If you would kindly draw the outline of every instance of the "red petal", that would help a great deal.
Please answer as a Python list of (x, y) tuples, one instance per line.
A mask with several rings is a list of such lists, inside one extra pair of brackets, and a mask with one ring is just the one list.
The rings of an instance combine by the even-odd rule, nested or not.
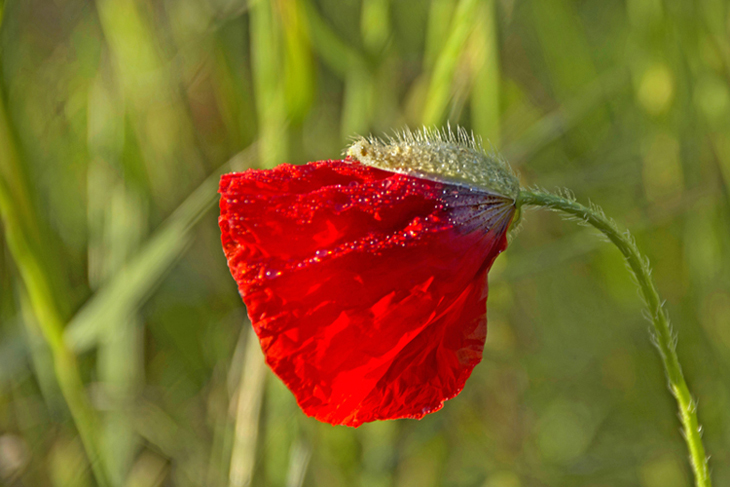
[(457, 395), (481, 357), (486, 333), (487, 272), (496, 256), (506, 247), (506, 230), (514, 211), (512, 200), (463, 186), (450, 185), (380, 170), (347, 161), (322, 161), (300, 166), (283, 165), (271, 170), (224, 175), (220, 184), (222, 242), (232, 274), (236, 280), (269, 365), (295, 395), (305, 413), (325, 422), (355, 426), (378, 419), (417, 418), (441, 408), (444, 401)]

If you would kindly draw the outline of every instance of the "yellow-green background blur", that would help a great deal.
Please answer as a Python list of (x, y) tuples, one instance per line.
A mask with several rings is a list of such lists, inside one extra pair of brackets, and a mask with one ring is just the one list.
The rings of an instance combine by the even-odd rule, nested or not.
[(322, 486), (394, 487), (689, 486), (692, 480), (676, 413), (635, 287), (617, 251), (584, 229), (543, 211), (528, 210), (520, 232), (490, 273), (489, 330), (484, 357), (462, 394), (422, 421), (400, 420), (349, 428), (326, 425), (304, 416), (285, 387), (261, 363), (243, 307), (221, 251), (217, 223), (217, 179), (220, 172), (339, 157), (353, 133), (383, 135), (403, 126), (459, 124), (487, 139), (514, 165), (525, 185), (572, 188), (581, 202), (594, 201), (633, 233), (648, 256), (679, 340), (678, 352), (698, 406), (716, 486), (730, 485), (730, 7), (726, 0), (523, 0), (4, 0), (0, 50), (0, 486)]

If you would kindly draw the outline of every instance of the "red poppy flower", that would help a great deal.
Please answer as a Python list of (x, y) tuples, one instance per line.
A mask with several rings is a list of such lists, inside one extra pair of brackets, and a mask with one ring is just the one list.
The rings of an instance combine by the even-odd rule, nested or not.
[[(349, 159), (314, 162), (301, 166), (283, 165), (271, 170), (250, 170), (221, 177), (220, 226), (225, 254), (270, 367), (287, 384), (305, 413), (327, 423), (355, 426), (378, 419), (419, 418), (442, 407), (444, 401), (457, 395), (481, 357), (486, 334), (487, 273), (497, 255), (507, 247), (506, 232), (514, 214), (514, 194), (502, 194), (490, 188), (464, 184), (457, 174), (429, 177), (428, 168), (398, 166), (386, 171)], [(352, 156), (367, 160), (378, 147), (362, 140)]]

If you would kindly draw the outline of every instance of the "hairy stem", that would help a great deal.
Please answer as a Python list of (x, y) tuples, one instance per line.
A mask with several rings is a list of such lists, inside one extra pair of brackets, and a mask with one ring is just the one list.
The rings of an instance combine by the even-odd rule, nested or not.
[(634, 240), (628, 232), (621, 233), (613, 221), (606, 217), (600, 209), (594, 206), (588, 207), (576, 202), (571, 198), (545, 192), (522, 190), (517, 201), (518, 208), (523, 205), (540, 206), (560, 211), (591, 225), (600, 231), (620, 250), (639, 284), (643, 298), (648, 309), (655, 332), (655, 339), (669, 383), (670, 389), (677, 402), (685, 440), (689, 450), (691, 462), (697, 487), (710, 487), (711, 483), (706, 455), (701, 436), (701, 429), (698, 422), (696, 404), (693, 400), (682, 371), (676, 351), (676, 340), (672, 333), (667, 314), (651, 276), (651, 271), (648, 261), (639, 251)]

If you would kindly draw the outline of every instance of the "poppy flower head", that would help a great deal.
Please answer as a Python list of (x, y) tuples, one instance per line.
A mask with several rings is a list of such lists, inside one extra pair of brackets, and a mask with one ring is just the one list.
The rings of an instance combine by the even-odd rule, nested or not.
[[(505, 174), (484, 176), (489, 186), (467, 182), (489, 156), (453, 137), (440, 140), (452, 145), (430, 151), (424, 134), (387, 143), (362, 139), (354, 142), (347, 159), (315, 162), (300, 166), (283, 165), (271, 170), (250, 170), (221, 177), (220, 223), (224, 251), (269, 365), (290, 389), (305, 413), (322, 421), (353, 426), (380, 419), (419, 418), (442, 407), (444, 401), (457, 395), (481, 357), (486, 335), (487, 273), (497, 255), (507, 247), (506, 232), (515, 212), (516, 178), (502, 165)], [(467, 152), (483, 155), (453, 164), (450, 156)], [(511, 182), (498, 191), (493, 183), (501, 178)], [(398, 149), (418, 156), (397, 159)]]

